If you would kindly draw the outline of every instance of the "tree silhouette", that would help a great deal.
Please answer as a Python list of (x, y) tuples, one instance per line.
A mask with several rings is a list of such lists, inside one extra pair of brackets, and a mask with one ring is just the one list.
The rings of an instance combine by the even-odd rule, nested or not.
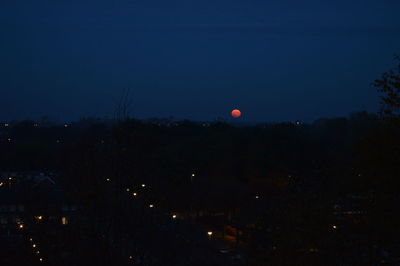
[(400, 56), (395, 56), (398, 63), (397, 67), (388, 71), (383, 74), (380, 79), (375, 80), (374, 85), (382, 95), (381, 97), (382, 103), (382, 114), (386, 117), (392, 118), (400, 116), (400, 60)]

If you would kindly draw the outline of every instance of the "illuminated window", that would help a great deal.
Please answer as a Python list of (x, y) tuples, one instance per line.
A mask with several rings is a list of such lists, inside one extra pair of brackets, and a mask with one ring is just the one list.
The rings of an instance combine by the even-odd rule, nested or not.
[(61, 221), (63, 225), (67, 225), (68, 223), (68, 218), (66, 217), (62, 217)]

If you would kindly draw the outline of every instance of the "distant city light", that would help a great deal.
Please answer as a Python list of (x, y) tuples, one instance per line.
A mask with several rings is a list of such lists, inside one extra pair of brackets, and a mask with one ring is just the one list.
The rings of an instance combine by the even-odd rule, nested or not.
[(256, 195), (255, 198), (258, 199), (260, 198), (259, 195)]
[(40, 254), (40, 253), (39, 249), (37, 252), (36, 250), (36, 254)]
[(21, 223), (19, 226), (20, 229), (23, 229), (24, 227), (23, 223), (22, 225)]
[(149, 207), (152, 208), (155, 206), (152, 204), (150, 204)]
[(142, 187), (146, 187), (146, 185), (145, 184), (141, 184)]
[(137, 193), (135, 192), (131, 194), (135, 197), (137, 196)]
[(38, 260), (41, 262), (44, 260), (41, 258)]
[(106, 181), (109, 182), (112, 180), (110, 178), (106, 178)]
[(68, 124), (64, 124), (64, 127), (67, 128), (68, 126)]
[(177, 217), (176, 213), (175, 215), (174, 213), (172, 216), (173, 219), (176, 219)]
[(333, 229), (337, 229), (337, 226), (335, 225), (332, 226)]
[(133, 256), (129, 256), (129, 259), (132, 260), (133, 258)]
[(213, 234), (213, 232), (212, 231), (208, 231), (207, 234), (210, 238)]
[(125, 190), (128, 192), (131, 190), (128, 188)]
[(9, 124), (7, 123), (4, 124), (5, 127), (9, 127)]
[(38, 220), (42, 220), (43, 218), (43, 216), (36, 216), (34, 217)]
[(36, 248), (36, 244), (33, 244), (32, 247), (35, 248)]

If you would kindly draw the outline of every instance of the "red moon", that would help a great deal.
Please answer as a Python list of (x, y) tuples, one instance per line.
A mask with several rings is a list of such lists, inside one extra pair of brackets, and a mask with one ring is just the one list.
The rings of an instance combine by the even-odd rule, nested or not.
[(231, 113), (232, 117), (237, 118), (241, 116), (241, 111), (237, 109), (233, 109)]

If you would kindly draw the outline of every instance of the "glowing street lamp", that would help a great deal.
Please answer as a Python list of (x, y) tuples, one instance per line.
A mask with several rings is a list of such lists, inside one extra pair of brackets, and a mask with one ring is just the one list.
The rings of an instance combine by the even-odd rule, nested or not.
[(212, 231), (208, 231), (207, 234), (209, 238), (211, 238), (213, 234), (213, 232)]

